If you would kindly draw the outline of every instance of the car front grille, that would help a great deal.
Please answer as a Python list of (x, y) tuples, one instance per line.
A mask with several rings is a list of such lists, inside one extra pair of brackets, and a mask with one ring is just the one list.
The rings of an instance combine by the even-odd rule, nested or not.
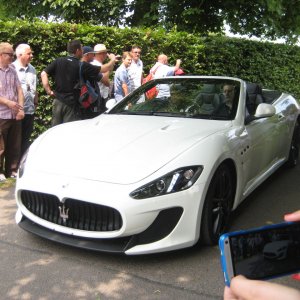
[(21, 192), (21, 200), (23, 205), (32, 213), (38, 217), (53, 223), (63, 226), (86, 231), (93, 231), (106, 232), (119, 230), (122, 226), (122, 218), (119, 212), (111, 207), (95, 204), (74, 199), (68, 198), (63, 203), (54, 195), (24, 190), (23, 190)]

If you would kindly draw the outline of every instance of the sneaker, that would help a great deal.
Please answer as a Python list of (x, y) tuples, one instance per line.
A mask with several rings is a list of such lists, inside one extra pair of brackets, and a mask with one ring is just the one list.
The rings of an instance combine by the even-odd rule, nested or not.
[(0, 174), (0, 182), (2, 182), (6, 181), (6, 178), (4, 174)]

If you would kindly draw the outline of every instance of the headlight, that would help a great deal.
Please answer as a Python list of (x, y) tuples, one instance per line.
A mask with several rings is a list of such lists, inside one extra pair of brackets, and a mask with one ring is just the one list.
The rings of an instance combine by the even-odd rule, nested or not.
[(20, 179), (23, 176), (25, 169), (26, 160), (28, 155), (29, 150), (27, 150), (22, 157), (20, 161), (20, 162), (18, 173)]
[(141, 187), (130, 193), (130, 196), (135, 199), (142, 199), (159, 196), (185, 190), (191, 187), (196, 181), (200, 175), (203, 169), (203, 166), (191, 166), (178, 169), (163, 176)]

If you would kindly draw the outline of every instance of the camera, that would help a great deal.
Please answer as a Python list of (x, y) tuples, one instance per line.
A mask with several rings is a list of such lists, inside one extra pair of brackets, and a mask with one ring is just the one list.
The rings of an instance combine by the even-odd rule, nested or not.
[(115, 55), (115, 58), (117, 62), (121, 61), (122, 57), (121, 55)]

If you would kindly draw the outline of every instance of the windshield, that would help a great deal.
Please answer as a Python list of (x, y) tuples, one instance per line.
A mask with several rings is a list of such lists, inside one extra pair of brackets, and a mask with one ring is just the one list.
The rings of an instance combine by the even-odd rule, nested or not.
[(224, 79), (218, 79), (175, 77), (159, 79), (149, 82), (138, 89), (133, 93), (115, 106), (108, 114), (122, 114), (176, 117), (209, 119), (220, 120), (231, 120), (235, 118), (239, 96), (240, 85), (239, 81)]

